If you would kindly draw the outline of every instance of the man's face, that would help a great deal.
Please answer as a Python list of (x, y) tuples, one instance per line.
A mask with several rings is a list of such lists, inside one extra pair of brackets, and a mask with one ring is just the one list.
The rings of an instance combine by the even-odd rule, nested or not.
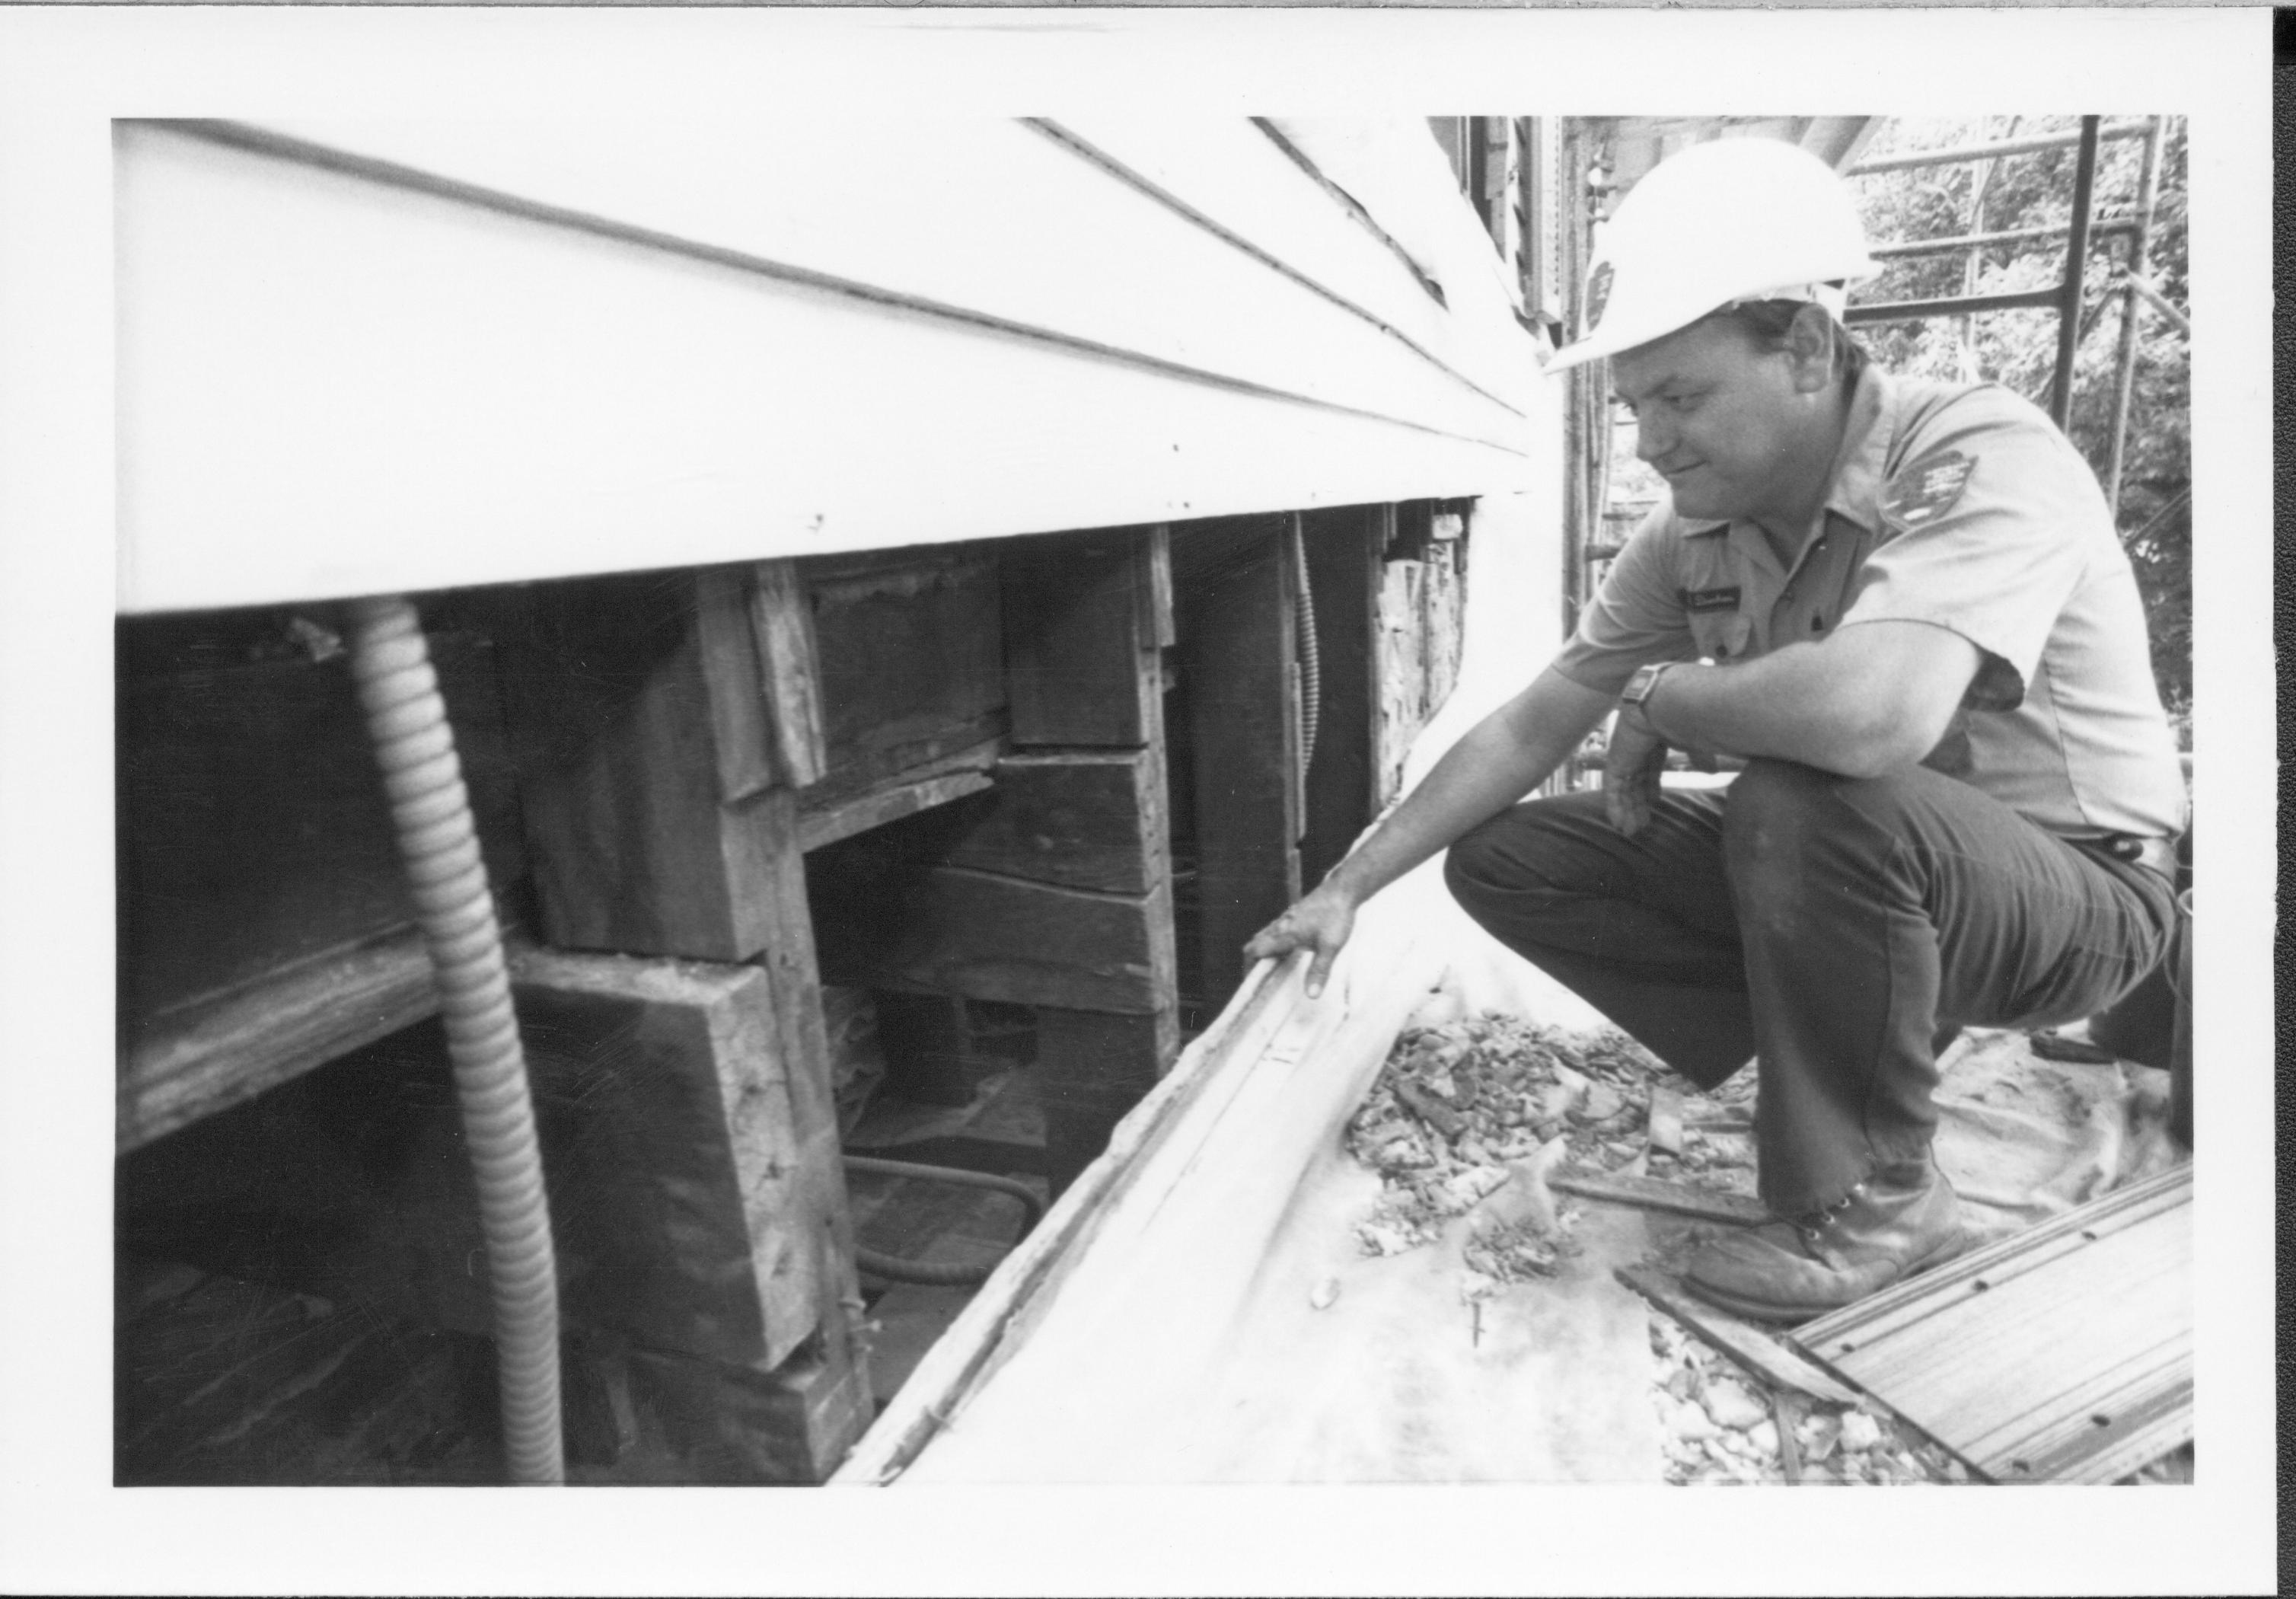
[(1805, 374), (1808, 365), (1788, 351), (1767, 351), (1738, 323), (1720, 318), (1699, 323), (1611, 358), (1614, 394), (1634, 414), (1637, 426), (1637, 455), (1667, 479), (1677, 513), (1688, 519), (1763, 518), (1806, 506), (1812, 494), (1809, 429), (1815, 414)]

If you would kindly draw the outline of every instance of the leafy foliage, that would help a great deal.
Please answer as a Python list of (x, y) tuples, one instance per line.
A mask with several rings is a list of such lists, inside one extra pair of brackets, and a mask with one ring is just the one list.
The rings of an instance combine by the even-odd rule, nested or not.
[[(2179, 727), (2188, 726), (2191, 701), (2190, 358), (2187, 338), (2141, 300), (2118, 520), (2145, 603), (2156, 679)], [(1854, 180), (1869, 236), (1878, 243), (2065, 226), (2070, 221), (2076, 152), (2065, 147), (1991, 160), (1875, 173)], [(1860, 338), (1889, 370), (1948, 378), (1997, 381), (2042, 405), (2047, 402), (2059, 332), (2054, 312), (2033, 309), (1860, 327)], [(2129, 304), (2113, 273), (2131, 257), (2129, 236), (2093, 230), (2088, 251), (2068, 434), (2103, 480), (2109, 469), (2114, 425), (2120, 324)], [(2046, 289), (2061, 281), (2066, 249), (2063, 235), (1892, 260), (1853, 294), (1857, 303)], [(2183, 118), (2166, 119), (2144, 276), (2173, 303), (2187, 304), (2186, 130)], [(1870, 156), (1950, 147), (2078, 128), (2075, 118), (1894, 119), (1866, 152)], [(2135, 138), (2102, 143), (2094, 188), (2094, 220), (2100, 225), (2136, 216), (2145, 141)]]

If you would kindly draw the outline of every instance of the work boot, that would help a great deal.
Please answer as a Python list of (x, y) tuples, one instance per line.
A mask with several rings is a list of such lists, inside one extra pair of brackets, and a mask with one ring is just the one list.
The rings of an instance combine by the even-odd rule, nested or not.
[(1800, 1323), (1841, 1308), (1960, 1252), (1964, 1241), (1956, 1194), (1932, 1161), (1882, 1168), (1849, 1190), (1839, 1203), (1808, 1216), (1767, 1224), (1713, 1240), (1693, 1254), (1685, 1272), (1685, 1285), (1700, 1297), (1748, 1318), (1786, 1324)]

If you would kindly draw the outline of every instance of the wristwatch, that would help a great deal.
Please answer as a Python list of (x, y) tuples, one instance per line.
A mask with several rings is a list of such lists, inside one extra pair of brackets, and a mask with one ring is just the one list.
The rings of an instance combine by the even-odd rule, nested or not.
[(1645, 664), (1637, 668), (1628, 680), (1620, 696), (1621, 704), (1641, 707), (1651, 694), (1663, 674), (1678, 663), (1669, 661)]

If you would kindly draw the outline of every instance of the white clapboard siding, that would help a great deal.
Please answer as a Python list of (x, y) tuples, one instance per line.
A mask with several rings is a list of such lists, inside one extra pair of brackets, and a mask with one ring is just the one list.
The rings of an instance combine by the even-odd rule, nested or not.
[[(1489, 492), (1523, 486), (1530, 422), (1335, 291), (1310, 286), (1031, 126), (981, 121), (939, 143), (911, 129), (903, 188), (880, 189), (843, 128), (731, 160), (719, 143), (641, 129), (627, 163), (527, 125), (456, 145), (442, 126), (414, 126), (398, 144), (299, 159), (167, 125), (126, 125), (119, 136), (121, 606), (129, 611), (258, 603), (1376, 499)], [(363, 160), (449, 165), (448, 184), (400, 182)]]
[[(1135, 112), (1090, 112), (1065, 116), (1047, 125), (1050, 135), (1136, 176), (1313, 284), (1475, 382), (1475, 375), (1455, 350), (1456, 320), (1422, 280), (1437, 272), (1438, 263), (1416, 261), (1372, 217), (1368, 222), (1339, 201), (1269, 134), (1238, 120), (1183, 119)], [(1437, 181), (1456, 195), (1447, 164), (1431, 136), (1423, 140)], [(1522, 352), (1515, 340), (1501, 340), (1498, 354)], [(1514, 375), (1516, 390), (1529, 379), (1527, 363)], [(1351, 191), (1330, 175), (1322, 175), (1345, 193)]]

